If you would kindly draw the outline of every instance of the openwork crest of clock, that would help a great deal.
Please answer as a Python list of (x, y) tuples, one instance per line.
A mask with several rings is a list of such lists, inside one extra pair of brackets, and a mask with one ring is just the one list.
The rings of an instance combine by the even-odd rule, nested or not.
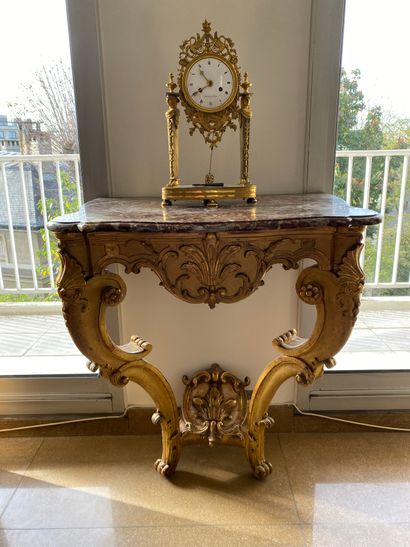
[[(202, 200), (206, 206), (218, 206), (218, 199), (243, 199), (250, 203), (256, 203), (256, 186), (250, 183), (248, 174), (250, 125), (252, 114), (250, 103), (251, 94), (249, 90), (251, 86), (246, 72), (242, 77), (239, 70), (237, 53), (233, 41), (229, 38), (211, 31), (211, 24), (205, 20), (202, 26), (202, 33), (183, 41), (180, 47), (178, 76), (176, 85), (173, 74), (169, 76), (167, 96), (168, 109), (166, 113), (168, 136), (169, 166), (170, 176), (168, 184), (162, 190), (163, 206), (170, 205), (177, 200)], [(202, 183), (190, 185), (182, 185), (179, 175), (179, 130), (180, 112), (178, 108), (179, 101), (184, 109), (189, 127), (190, 136), (199, 131), (210, 151), (209, 169)], [(228, 186), (221, 182), (216, 182), (212, 169), (212, 151), (220, 144), (223, 134), (228, 128), (235, 130), (239, 127), (240, 132), (240, 180), (238, 186)]]

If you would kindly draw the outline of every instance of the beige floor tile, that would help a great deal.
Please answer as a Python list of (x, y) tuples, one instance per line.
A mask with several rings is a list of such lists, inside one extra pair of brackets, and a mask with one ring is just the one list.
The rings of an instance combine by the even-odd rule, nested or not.
[(410, 524), (378, 524), (360, 524), (338, 525), (334, 526), (330, 525), (313, 525), (313, 527), (306, 525), (302, 526), (303, 531), (307, 547), (404, 547), (410, 545)]
[(410, 523), (410, 436), (405, 433), (388, 433), (366, 433), (280, 434), (280, 440), (287, 463), (291, 485), (301, 520), (305, 523), (324, 524), (368, 523), (369, 524)]
[(8, 530), (0, 531), (0, 546), (15, 547), (31, 547), (35, 546), (48, 547), (88, 547), (92, 546), (105, 547), (163, 546), (170, 547), (215, 547), (220, 546), (227, 547), (245, 545), (303, 547), (305, 543), (299, 525), (279, 525), (275, 526), (240, 526), (234, 527), (192, 526), (184, 527), (176, 526), (152, 527), (91, 529), (39, 530)]
[(24, 473), (42, 442), (42, 439), (35, 438), (31, 439), (25, 438), (0, 438), (0, 516), (22, 479)]
[(158, 436), (142, 437), (113, 437), (95, 438), (87, 437), (46, 439), (2, 518), (3, 527), (12, 529), (55, 528), (76, 528), (123, 527), (145, 525), (155, 526), (220, 525), (270, 525), (299, 523), (277, 437), (270, 434), (267, 451), (274, 466), (273, 475), (266, 481), (257, 481), (251, 475), (242, 450), (234, 447), (222, 447), (211, 449), (204, 447), (186, 447), (176, 474), (168, 481), (153, 471), (153, 463), (160, 453), (160, 440)]

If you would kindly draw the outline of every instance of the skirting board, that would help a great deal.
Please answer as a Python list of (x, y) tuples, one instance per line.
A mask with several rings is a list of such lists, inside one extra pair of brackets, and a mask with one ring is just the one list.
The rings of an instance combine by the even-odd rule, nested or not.
[[(0, 434), (0, 442), (2, 437), (12, 437), (17, 436), (34, 437), (114, 435), (160, 435), (160, 427), (152, 424), (151, 419), (154, 409), (144, 407), (130, 409), (126, 417), (58, 425), (58, 426), (43, 427)], [(275, 425), (268, 433), (307, 432), (331, 432), (382, 431), (382, 430), (339, 422), (316, 417), (299, 415), (292, 405), (288, 405), (270, 406), (269, 414), (275, 419)], [(326, 415), (349, 420), (392, 427), (410, 428), (410, 411), (372, 411), (357, 413), (328, 413)], [(68, 420), (81, 419), (85, 416), (60, 415), (54, 416), (31, 417), (25, 416), (6, 417), (0, 418), (0, 430), (5, 429)]]

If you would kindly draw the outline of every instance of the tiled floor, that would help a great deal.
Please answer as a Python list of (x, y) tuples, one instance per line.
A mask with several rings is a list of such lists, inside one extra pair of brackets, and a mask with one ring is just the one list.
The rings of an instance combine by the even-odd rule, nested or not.
[(154, 471), (153, 462), (160, 453), (160, 437), (82, 437), (38, 439), (26, 438), (2, 439), (0, 443), (0, 547), (47, 546), (51, 547), (114, 546), (225, 546), (256, 545), (384, 547), (410, 545), (410, 438), (407, 434), (387, 433), (268, 434), (267, 453), (273, 464), (273, 475), (261, 483), (251, 477), (242, 450), (230, 447), (208, 449), (204, 447), (186, 447), (176, 474), (168, 481)]
[(0, 354), (0, 375), (65, 374), (77, 374), (90, 373), (85, 365), (86, 361), (72, 341), (64, 323), (62, 315), (0, 315), (0, 331), (1, 335)]

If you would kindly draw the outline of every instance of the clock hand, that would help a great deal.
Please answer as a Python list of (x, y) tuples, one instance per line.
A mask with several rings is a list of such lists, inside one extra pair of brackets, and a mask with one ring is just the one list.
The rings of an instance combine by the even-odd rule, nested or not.
[(192, 93), (192, 96), (196, 96), (197, 94), (202, 92), (202, 91), (208, 87), (210, 87), (212, 85), (212, 81), (211, 84), (208, 84), (202, 88), (200, 88), (196, 91)]
[(199, 70), (199, 72), (207, 82), (208, 86), (212, 86), (213, 84), (214, 83), (210, 80), (208, 80), (203, 71), (204, 70)]

